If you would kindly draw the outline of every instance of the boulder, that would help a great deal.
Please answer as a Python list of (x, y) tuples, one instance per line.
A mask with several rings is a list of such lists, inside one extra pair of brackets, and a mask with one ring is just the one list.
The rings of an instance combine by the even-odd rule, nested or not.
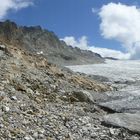
[(114, 100), (106, 102), (100, 103), (99, 104), (101, 107), (106, 108), (113, 111), (122, 113), (126, 112), (124, 113), (135, 113), (139, 111), (140, 111), (140, 98), (131, 96), (127, 98), (117, 99), (119, 100)]
[(92, 94), (92, 93), (89, 92), (84, 90), (79, 90), (81, 91), (74, 91), (71, 93), (71, 97), (72, 95), (73, 99), (77, 99), (74, 101), (78, 100), (76, 101), (82, 102), (86, 102), (90, 103), (88, 102), (93, 103), (94, 101)]
[(133, 113), (140, 112), (140, 89), (136, 87), (135, 90), (128, 89), (123, 91), (119, 91), (106, 94), (108, 95), (106, 99), (105, 100), (101, 100), (98, 104), (100, 106), (107, 109), (111, 110), (115, 112), (126, 113)]
[(6, 48), (5, 45), (0, 45), (0, 55), (1, 57), (4, 53)]
[(114, 113), (116, 114), (112, 114), (104, 116), (103, 120), (103, 124), (104, 123), (108, 125), (111, 125), (117, 127), (122, 127), (127, 129), (135, 133), (139, 133), (140, 135), (140, 113), (131, 114), (129, 113)]
[(0, 49), (1, 51), (5, 51), (6, 47), (5, 45), (0, 45)]

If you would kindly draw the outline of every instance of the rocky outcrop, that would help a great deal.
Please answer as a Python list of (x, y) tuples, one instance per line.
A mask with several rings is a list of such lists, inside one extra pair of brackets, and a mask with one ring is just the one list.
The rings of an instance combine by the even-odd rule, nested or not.
[(127, 129), (135, 133), (139, 133), (140, 135), (140, 113), (131, 114), (129, 113), (114, 113), (116, 114), (108, 115), (104, 116), (104, 120), (103, 118), (104, 123), (106, 123), (108, 125), (112, 125), (116, 127), (122, 127)]
[(103, 122), (108, 125), (113, 126), (125, 128), (133, 132), (134, 133), (139, 133), (140, 135), (140, 99), (140, 95), (139, 82), (136, 84), (130, 85), (127, 87), (119, 91), (113, 92), (108, 93), (105, 99), (103, 99), (100, 101), (99, 102), (99, 106), (100, 106), (106, 110), (107, 110), (112, 113), (112, 112), (115, 114), (109, 114), (103, 117)]
[(114, 92), (110, 92), (106, 94), (106, 99), (99, 101), (99, 105), (110, 110), (115, 111), (113, 112), (117, 112), (124, 113), (122, 112), (129, 113), (135, 113), (139, 111), (140, 111), (140, 94), (139, 81), (138, 83), (131, 85), (127, 86), (129, 87), (124, 88), (121, 90)]
[(85, 102), (90, 103), (94, 103), (94, 99), (92, 95), (93, 94), (95, 93), (91, 93), (87, 91), (83, 90), (79, 91), (73, 91), (70, 95), (71, 99), (70, 97), (71, 101), (74, 101)]
[(65, 42), (59, 40), (59, 39), (54, 33), (40, 27), (41, 26), (29, 27), (19, 26), (14, 23), (15, 22), (8, 21), (4, 21), (6, 22), (0, 22), (0, 41), (9, 43), (12, 45), (16, 46), (20, 46), (20, 48), (23, 48), (27, 50), (31, 53), (41, 55), (47, 58), (49, 62), (54, 63), (58, 65), (67, 65), (84, 64), (103, 63), (104, 61), (104, 59), (98, 54), (88, 51), (81, 50), (78, 48), (74, 48), (70, 46), (67, 46)]

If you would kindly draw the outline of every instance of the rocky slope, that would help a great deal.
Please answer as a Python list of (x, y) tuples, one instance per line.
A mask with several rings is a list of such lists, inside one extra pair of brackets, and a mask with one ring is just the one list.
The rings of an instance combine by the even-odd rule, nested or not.
[(43, 56), (47, 57), (48, 61), (54, 63), (58, 65), (66, 65), (85, 64), (102, 63), (105, 61), (104, 60), (99, 54), (91, 52), (92, 51), (84, 51), (77, 48), (74, 48), (70, 46), (67, 46), (65, 42), (59, 40), (57, 36), (52, 32), (49, 31), (45, 29), (43, 29), (39, 26), (33, 27), (26, 27), (15, 25), (17, 24), (8, 20), (4, 22), (0, 22), (0, 41), (9, 43), (12, 45), (17, 45), (31, 52), (32, 53), (39, 54)]
[(0, 139), (5, 140), (5, 139), (40, 140), (102, 140), (100, 139), (107, 140), (132, 140), (140, 138), (137, 134), (133, 135), (126, 130), (122, 128), (112, 128), (102, 125), (101, 120), (102, 117), (107, 114), (107, 112), (98, 107), (95, 103), (96, 99), (104, 96), (104, 92), (112, 90), (113, 89), (109, 86), (93, 80), (91, 77), (73, 72), (67, 69), (59, 68), (52, 64), (48, 63), (47, 59), (43, 57), (38, 55), (32, 54), (22, 49), (18, 46), (14, 46), (10, 44), (4, 43), (6, 44), (0, 44)]

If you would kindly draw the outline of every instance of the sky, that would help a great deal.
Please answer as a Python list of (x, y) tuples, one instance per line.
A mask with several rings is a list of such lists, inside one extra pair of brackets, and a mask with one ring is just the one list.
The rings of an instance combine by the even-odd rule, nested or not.
[(0, 0), (1, 4), (0, 5), (0, 20), (3, 21), (9, 19), (15, 22), (20, 25), (24, 25), (29, 26), (39, 25), (43, 28), (50, 30), (56, 33), (60, 39), (65, 41), (68, 45), (72, 45), (74, 47), (78, 47), (82, 49), (89, 50), (96, 52), (106, 57), (113, 57), (121, 59), (140, 59), (140, 0)]

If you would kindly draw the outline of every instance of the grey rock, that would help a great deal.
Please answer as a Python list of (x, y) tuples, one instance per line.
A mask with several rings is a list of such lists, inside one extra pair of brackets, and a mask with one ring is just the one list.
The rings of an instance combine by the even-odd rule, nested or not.
[(31, 136), (27, 136), (23, 138), (26, 140), (34, 140)]
[(3, 56), (4, 53), (2, 53), (4, 52), (0, 50), (0, 56)]
[(0, 44), (0, 57), (1, 57), (5, 54), (6, 46), (2, 44)]
[(5, 112), (9, 112), (10, 110), (11, 109), (7, 106), (3, 105), (2, 108), (3, 111)]
[(115, 100), (110, 101), (101, 103), (99, 105), (105, 108), (107, 108), (116, 112), (121, 112), (132, 113), (139, 112), (140, 110), (140, 100), (139, 98), (129, 97), (130, 98), (126, 98)]
[(140, 134), (140, 113), (133, 114), (127, 113), (114, 113), (116, 114), (112, 114), (104, 116), (103, 121), (105, 124), (114, 126), (118, 127), (122, 127), (127, 129), (133, 132), (138, 133)]
[(6, 48), (6, 46), (2, 44), (0, 44), (0, 50), (4, 51)]
[(89, 102), (93, 103), (94, 101), (92, 94), (92, 93), (89, 92), (84, 90), (80, 90), (82, 91), (74, 91), (72, 92), (72, 96), (76, 98), (77, 99), (79, 100), (77, 101), (84, 102)]
[(135, 136), (131, 136), (133, 137), (129, 138), (129, 140), (139, 140), (139, 138)]
[(106, 100), (101, 101), (100, 100), (99, 105), (105, 108), (107, 108), (116, 112), (121, 112), (132, 113), (139, 112), (140, 110), (140, 96), (139, 94), (140, 90), (138, 89), (139, 90), (129, 91), (120, 91), (116, 92), (108, 93), (108, 98), (107, 96)]
[(34, 138), (38, 138), (38, 132), (35, 132), (33, 135)]
[(11, 99), (12, 100), (16, 101), (17, 99), (17, 97), (16, 96), (12, 96)]
[(0, 123), (0, 128), (3, 128), (4, 126), (4, 125)]

